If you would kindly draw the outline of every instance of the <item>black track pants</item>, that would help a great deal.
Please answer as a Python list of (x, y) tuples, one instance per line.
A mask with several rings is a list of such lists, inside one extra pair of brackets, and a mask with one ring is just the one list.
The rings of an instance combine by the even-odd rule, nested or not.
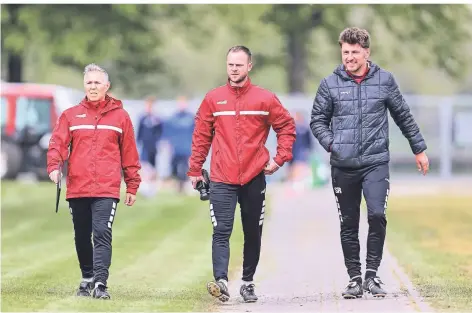
[(359, 225), (361, 197), (363, 192), (367, 208), (369, 228), (367, 242), (366, 275), (375, 275), (380, 265), (382, 257), (387, 224), (386, 215), (387, 204), (390, 186), (389, 179), (389, 168), (388, 164), (381, 164), (360, 169), (350, 170), (333, 167), (331, 171), (332, 177), (332, 184), (338, 210), (341, 227), (340, 234), (345, 263), (350, 278), (356, 277), (361, 275), (360, 251), (359, 238)]
[[(75, 234), (75, 244), (79, 263), (83, 278), (90, 278), (94, 277), (94, 282), (100, 282), (106, 285), (109, 275), (109, 269), (111, 264), (112, 250), (112, 225), (115, 217), (118, 200), (111, 198), (78, 198), (76, 199), (69, 199), (69, 204), (73, 222)], [(92, 242), (92, 232), (93, 234), (93, 245)]]
[(263, 225), (265, 204), (265, 194), (266, 184), (265, 175), (261, 173), (248, 183), (242, 186), (211, 182), (210, 191), (210, 214), (213, 227), (212, 252), (213, 272), (215, 280), (222, 279), (228, 280), (228, 269), (230, 253), (229, 241), (233, 228), (235, 209), (237, 202), (240, 204), (242, 224), (244, 235), (243, 266), (243, 271), (242, 280), (247, 281), (252, 281), (260, 258), (262, 229)]

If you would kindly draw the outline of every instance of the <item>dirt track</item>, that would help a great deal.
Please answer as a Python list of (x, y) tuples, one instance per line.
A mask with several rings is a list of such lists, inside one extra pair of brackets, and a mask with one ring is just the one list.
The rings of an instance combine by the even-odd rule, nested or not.
[[(419, 296), (409, 280), (385, 247), (384, 257), (378, 274), (382, 279), (389, 294), (385, 299), (379, 300), (368, 295), (356, 300), (344, 300), (339, 296), (349, 280), (344, 265), (339, 236), (339, 222), (333, 194), (330, 187), (296, 193), (282, 186), (269, 186), (273, 204), (269, 210), (270, 214), (266, 219), (263, 238), (263, 250), (259, 267), (255, 277), (256, 289), (259, 299), (257, 303), (245, 304), (239, 295), (240, 275), (228, 282), (232, 298), (227, 304), (217, 304), (221, 312), (293, 311), (394, 312), (433, 311)], [(364, 215), (361, 219), (360, 238), (361, 242), (361, 261), (363, 265), (363, 274), (365, 267), (365, 251), (367, 223)]]

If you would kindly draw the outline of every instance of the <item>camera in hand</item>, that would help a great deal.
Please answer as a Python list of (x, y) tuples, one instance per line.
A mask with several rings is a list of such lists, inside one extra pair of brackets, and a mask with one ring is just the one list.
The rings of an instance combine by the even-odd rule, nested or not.
[(196, 185), (196, 191), (197, 189), (200, 193), (200, 200), (205, 201), (209, 200), (210, 194), (210, 181), (208, 172), (204, 169), (202, 169), (202, 171), (203, 181), (198, 181)]

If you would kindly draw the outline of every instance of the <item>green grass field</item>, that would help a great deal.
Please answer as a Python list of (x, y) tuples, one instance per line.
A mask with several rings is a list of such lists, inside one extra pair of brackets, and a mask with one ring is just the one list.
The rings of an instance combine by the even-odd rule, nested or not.
[(419, 289), (421, 295), (434, 307), (441, 311), (472, 311), (472, 196), (446, 195), (434, 195), (407, 197), (392, 196), (389, 200), (387, 238), (390, 251), (394, 254), (413, 282)]
[[(139, 198), (134, 207), (129, 207), (119, 203), (113, 228), (113, 255), (108, 285), (113, 301), (100, 301), (88, 298), (78, 298), (74, 296), (81, 277), (75, 250), (72, 222), (67, 203), (63, 200), (58, 214), (55, 213), (55, 185), (50, 183), (34, 184), (8, 183), (2, 182), (1, 198), (2, 210), (1, 285), (2, 311), (186, 311), (212, 311), (215, 301), (206, 293), (206, 282), (212, 279), (211, 258), (211, 235), (212, 229), (207, 202), (200, 201), (198, 197), (179, 196), (169, 193), (160, 194), (153, 201)], [(231, 275), (237, 274), (242, 260), (242, 234), (239, 215), (237, 211), (231, 243)]]

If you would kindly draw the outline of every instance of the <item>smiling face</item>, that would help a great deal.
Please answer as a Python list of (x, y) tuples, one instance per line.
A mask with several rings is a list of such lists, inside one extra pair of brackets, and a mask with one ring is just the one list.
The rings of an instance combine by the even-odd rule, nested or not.
[(99, 101), (104, 100), (107, 92), (109, 90), (110, 84), (105, 73), (98, 71), (89, 71), (84, 76), (84, 87), (88, 101)]
[(356, 44), (342, 43), (341, 49), (342, 59), (343, 64), (346, 70), (355, 75), (361, 75), (365, 72), (367, 64), (368, 59), (370, 54), (369, 48), (363, 48), (360, 44)]
[(367, 62), (370, 56), (370, 35), (367, 30), (355, 27), (345, 28), (340, 34), (338, 42), (341, 48), (341, 52), (342, 62), (347, 72), (348, 71), (354, 75), (361, 76), (366, 72)]

